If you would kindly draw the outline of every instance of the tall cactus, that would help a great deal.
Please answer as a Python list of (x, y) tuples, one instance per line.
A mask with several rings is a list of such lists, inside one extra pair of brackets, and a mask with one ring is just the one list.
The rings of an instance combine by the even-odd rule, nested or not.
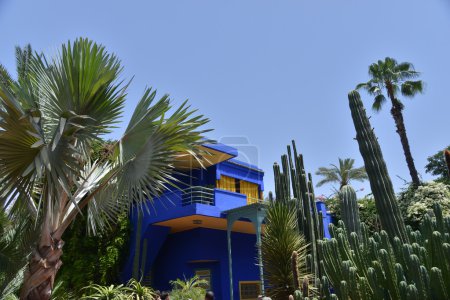
[(383, 229), (388, 233), (391, 238), (398, 237), (403, 242), (408, 242), (408, 236), (396, 198), (391, 180), (389, 176), (385, 162), (382, 155), (381, 149), (371, 126), (359, 94), (357, 91), (351, 91), (348, 96), (350, 108), (355, 128), (357, 133), (356, 137), (369, 179), (372, 192), (374, 196), (377, 210), (380, 217), (380, 221)]
[(323, 239), (323, 221), (317, 210), (312, 182), (311, 181), (311, 174), (306, 174), (303, 161), (303, 156), (297, 153), (295, 142), (292, 140), (292, 148), (288, 145), (287, 150), (288, 154), (281, 157), (282, 168), (276, 163), (274, 164), (275, 192), (277, 201), (291, 201), (294, 197), (297, 213), (299, 230), (303, 233), (310, 246), (310, 252), (308, 262), (311, 272), (316, 279), (321, 277), (319, 259), (317, 246), (318, 240)]
[(450, 293), (450, 218), (443, 218), (441, 209), (437, 204), (434, 208), (435, 220), (426, 215), (419, 231), (414, 232), (409, 228), (408, 234), (412, 243), (404, 243), (397, 237), (391, 240), (385, 230), (370, 237), (367, 229), (363, 224), (361, 238), (354, 233), (348, 234), (345, 229), (330, 225), (331, 239), (320, 241), (319, 246), (324, 271), (339, 299), (432, 299), (449, 299)]
[(349, 233), (354, 232), (359, 236), (361, 236), (361, 227), (360, 223), (359, 210), (357, 202), (357, 198), (355, 190), (349, 185), (344, 185), (340, 190), (338, 194), (339, 195), (341, 212), (342, 219)]

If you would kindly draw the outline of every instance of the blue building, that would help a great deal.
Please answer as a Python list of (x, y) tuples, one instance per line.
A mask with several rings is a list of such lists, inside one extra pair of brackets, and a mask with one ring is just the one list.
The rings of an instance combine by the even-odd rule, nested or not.
[[(188, 156), (181, 158), (176, 166), (178, 183), (178, 188), (170, 190), (157, 199), (141, 214), (133, 213), (131, 218), (133, 227), (129, 257), (123, 272), (124, 281), (130, 277), (141, 278), (155, 288), (161, 290), (170, 290), (170, 280), (197, 275), (208, 282), (208, 288), (214, 291), (218, 300), (239, 299), (256, 299), (264, 287), (263, 274), (259, 245), (265, 214), (265, 205), (263, 199), (263, 171), (255, 166), (236, 160), (237, 149), (221, 144), (209, 144), (202, 147), (209, 153), (201, 159), (201, 166), (198, 160)], [(325, 224), (327, 222), (326, 213), (323, 211)], [(319, 211), (323, 208), (318, 205)]]

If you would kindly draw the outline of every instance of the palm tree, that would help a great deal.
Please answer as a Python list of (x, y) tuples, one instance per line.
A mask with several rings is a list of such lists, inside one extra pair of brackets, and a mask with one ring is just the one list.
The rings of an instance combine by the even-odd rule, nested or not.
[(375, 111), (380, 111), (386, 100), (385, 91), (391, 102), (391, 114), (394, 119), (401, 142), (412, 181), (415, 186), (420, 184), (418, 173), (415, 167), (407, 136), (402, 112), (404, 108), (403, 103), (398, 98), (399, 91), (403, 96), (412, 98), (417, 94), (423, 92), (423, 82), (420, 80), (410, 80), (418, 77), (420, 73), (414, 70), (414, 66), (408, 62), (397, 63), (396, 59), (386, 57), (384, 61), (380, 60), (369, 67), (369, 75), (371, 78), (368, 82), (357, 85), (356, 89), (365, 88), (370, 95), (374, 96), (374, 101), (372, 107)]
[(339, 191), (344, 185), (349, 185), (350, 181), (355, 180), (361, 182), (368, 179), (364, 166), (357, 168), (353, 168), (354, 163), (354, 159), (347, 158), (343, 159), (339, 158), (339, 167), (331, 163), (332, 168), (320, 167), (315, 174), (323, 177), (317, 184), (316, 186), (319, 187), (327, 183), (339, 183), (340, 185)]
[(204, 143), (202, 126), (209, 121), (202, 116), (196, 116), (185, 101), (179, 108), (173, 109), (168, 94), (155, 101), (156, 92), (148, 88), (139, 102), (123, 135), (111, 148), (112, 155), (108, 159), (92, 161), (89, 155), (91, 145), (104, 135), (110, 133), (122, 115), (128, 84), (117, 82), (122, 70), (119, 60), (102, 46), (85, 39), (78, 39), (73, 43), (65, 44), (55, 58), (32, 55), (29, 74), (25, 79), (12, 84), (13, 94), (6, 86), (0, 86), (0, 175), (0, 207), (6, 208), (9, 214), (14, 214), (21, 208), (26, 208), (30, 219), (38, 220), (39, 237), (26, 269), (24, 281), (21, 291), (21, 299), (50, 299), (55, 277), (62, 263), (63, 234), (80, 213), (85, 209), (91, 232), (95, 233), (114, 221), (118, 213), (129, 211), (131, 207), (145, 208), (148, 202), (171, 186), (176, 185), (173, 178), (174, 164), (180, 157), (188, 154), (197, 157), (202, 156), (199, 145)]
[[(294, 202), (271, 201), (267, 210), (266, 222), (264, 234), (262, 237), (261, 246), (264, 269), (264, 276), (267, 281), (269, 295), (275, 299), (287, 299), (290, 295), (294, 293), (302, 279), (313, 278), (307, 271), (306, 261), (308, 245), (304, 237), (299, 231), (297, 225), (297, 217)], [(300, 277), (295, 275), (293, 271), (292, 260), (293, 251), (297, 252), (297, 275), (300, 273)]]
[[(18, 46), (15, 47), (16, 70), (17, 74), (17, 82), (23, 82), (28, 75), (30, 70), (30, 63), (33, 55), (33, 51), (31, 45), (27, 44), (22, 48)], [(4, 66), (0, 64), (0, 84), (9, 89), (10, 93), (12, 86), (16, 82), (8, 71)]]

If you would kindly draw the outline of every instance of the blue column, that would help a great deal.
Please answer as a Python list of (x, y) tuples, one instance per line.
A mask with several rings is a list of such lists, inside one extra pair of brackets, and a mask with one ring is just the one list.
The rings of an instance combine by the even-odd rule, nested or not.
[(232, 250), (231, 237), (231, 233), (232, 227), (235, 221), (235, 218), (232, 218), (228, 216), (227, 219), (227, 234), (228, 254), (228, 263), (229, 269), (230, 289), (230, 299), (234, 299), (233, 292), (233, 283), (232, 264)]

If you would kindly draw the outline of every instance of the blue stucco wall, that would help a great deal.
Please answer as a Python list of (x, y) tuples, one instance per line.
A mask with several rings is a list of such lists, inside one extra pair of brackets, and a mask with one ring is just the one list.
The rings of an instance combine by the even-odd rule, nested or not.
[[(226, 231), (202, 228), (198, 228), (193, 230), (172, 234), (168, 236), (155, 261), (152, 272), (154, 280), (153, 283), (154, 287), (161, 290), (166, 290), (170, 289), (169, 281), (186, 276), (186, 278), (192, 277), (195, 273), (195, 269), (211, 269), (212, 275), (212, 288), (216, 295), (218, 300), (226, 300), (230, 299), (229, 290), (229, 279), (227, 245)], [(234, 299), (239, 299), (239, 281), (257, 281), (259, 277), (256, 265), (256, 239), (255, 235), (239, 233), (232, 233), (232, 251), (234, 286)], [(189, 261), (209, 260), (213, 262), (194, 263)]]
[(254, 183), (259, 185), (260, 192), (264, 190), (264, 186), (263, 182), (264, 172), (256, 167), (234, 159), (233, 160), (222, 162), (216, 165), (216, 171), (215, 175), (217, 180), (223, 175), (243, 180)]
[(332, 222), (332, 218), (331, 214), (328, 213), (327, 210), (325, 203), (322, 201), (316, 201), (316, 205), (318, 213), (322, 216), (324, 231), (324, 237), (327, 238), (331, 238), (331, 236), (329, 232), (329, 226)]

